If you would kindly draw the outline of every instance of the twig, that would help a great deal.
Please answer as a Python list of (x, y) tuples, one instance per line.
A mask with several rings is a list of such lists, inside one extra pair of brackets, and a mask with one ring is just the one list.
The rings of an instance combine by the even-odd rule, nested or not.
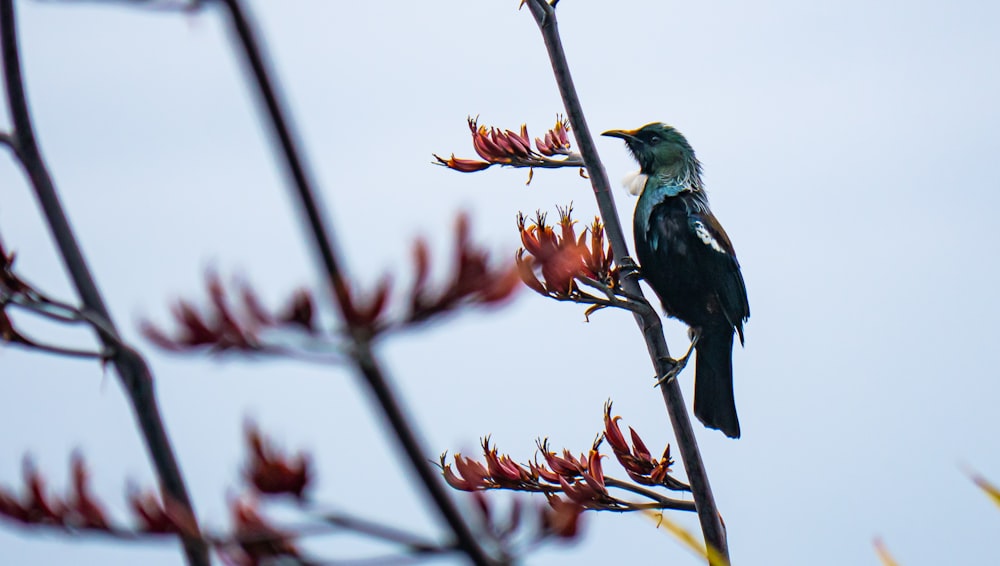
[[(589, 130), (571, 75), (558, 30), (554, 6), (542, 0), (525, 0), (543, 38), (567, 115), (585, 163), (616, 262), (630, 256), (606, 173)], [(679, 385), (676, 380), (669, 380), (660, 387), (669, 415), (692, 491), (706, 543), (728, 559), (728, 547), (725, 529), (722, 524)], [(661, 320), (653, 309), (646, 313), (634, 312), (635, 319), (643, 334), (651, 360), (658, 376), (666, 375), (670, 368), (670, 357), (663, 333)], [(626, 292), (637, 297), (644, 296), (635, 278), (625, 277), (621, 283)]]
[[(231, 23), (249, 67), (281, 149), (287, 171), (291, 178), (296, 198), (307, 221), (315, 250), (320, 258), (335, 301), (343, 314), (348, 300), (347, 287), (333, 241), (333, 235), (321, 215), (317, 197), (293, 138), (290, 126), (258, 41), (240, 0), (221, 0), (231, 16)], [(426, 452), (418, 440), (411, 420), (405, 414), (372, 351), (367, 337), (351, 331), (354, 349), (353, 355), (356, 369), (375, 396), (416, 474), (456, 538), (456, 544), (476, 565), (486, 565), (494, 563), (480, 545), (426, 458)]]
[(0, 132), (0, 144), (9, 148), (16, 154), (18, 150), (16, 143), (12, 135), (8, 132)]
[(198, 10), (208, 0), (37, 0), (41, 2), (51, 3), (80, 4), (84, 3), (103, 4), (125, 4), (153, 11), (177, 11), (192, 12)]
[(670, 509), (690, 511), (696, 511), (695, 503), (692, 501), (687, 501), (671, 498), (633, 483), (616, 479), (608, 476), (604, 476), (604, 481), (607, 486), (613, 487), (634, 493), (650, 499), (656, 504), (658, 509)]
[[(602, 292), (607, 297), (608, 305), (620, 308), (641, 314), (651, 311), (654, 316), (655, 312), (644, 297), (636, 296), (622, 290), (617, 290), (589, 277), (583, 276), (577, 276), (577, 279), (582, 283), (592, 288)], [(585, 297), (596, 299), (588, 294), (584, 294)]]
[(79, 358), (103, 360), (107, 359), (107, 355), (103, 353), (89, 350), (83, 350), (47, 344), (31, 339), (25, 337), (25, 341), (19, 341), (11, 342), (12, 345), (19, 345), (25, 348), (51, 354), (73, 358)]
[(391, 542), (406, 547), (410, 550), (421, 554), (450, 552), (457, 549), (447, 547), (443, 547), (435, 543), (422, 539), (411, 533), (378, 523), (359, 518), (337, 513), (326, 512), (316, 515), (320, 520), (339, 528), (361, 534), (386, 542)]
[[(104, 321), (104, 325), (93, 325), (98, 337), (107, 351), (129, 398), (155, 469), (165, 493), (194, 516), (193, 509), (178, 465), (160, 415), (149, 370), (143, 358), (133, 349), (122, 343), (70, 226), (36, 141), (27, 102), (21, 70), (13, 0), (0, 0), (0, 41), (3, 53), (3, 71), (12, 126), (8, 145), (16, 149), (15, 155), (23, 167), (48, 222), (50, 231), (59, 248), (61, 257), (85, 309)], [(209, 566), (208, 548), (200, 537), (184, 536), (183, 541), (188, 563)]]

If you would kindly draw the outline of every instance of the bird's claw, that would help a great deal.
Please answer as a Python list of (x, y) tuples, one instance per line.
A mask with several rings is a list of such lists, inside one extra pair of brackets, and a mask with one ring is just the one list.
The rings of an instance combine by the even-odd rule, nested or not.
[(658, 387), (675, 379), (686, 366), (689, 357), (685, 356), (679, 359), (667, 358), (662, 358), (663, 361), (671, 366), (671, 367), (666, 373), (659, 377), (653, 387)]
[(625, 278), (634, 277), (641, 278), (638, 265), (635, 262), (631, 257), (626, 256), (617, 262), (620, 277)]
[(686, 366), (693, 351), (698, 341), (699, 336), (696, 332), (692, 338), (691, 342), (685, 354), (680, 359), (666, 358), (661, 358), (662, 361), (672, 366), (665, 374), (657, 378), (657, 381), (654, 387), (658, 387), (676, 378)]

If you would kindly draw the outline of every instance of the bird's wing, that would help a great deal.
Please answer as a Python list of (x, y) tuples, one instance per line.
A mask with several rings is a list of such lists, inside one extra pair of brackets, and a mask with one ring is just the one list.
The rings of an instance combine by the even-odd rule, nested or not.
[(688, 221), (689, 229), (694, 233), (696, 240), (704, 245), (703, 253), (695, 254), (706, 279), (713, 284), (721, 307), (727, 319), (738, 332), (742, 344), (743, 340), (742, 324), (750, 315), (745, 285), (731, 241), (719, 222), (711, 213), (706, 211), (702, 213), (690, 213)]

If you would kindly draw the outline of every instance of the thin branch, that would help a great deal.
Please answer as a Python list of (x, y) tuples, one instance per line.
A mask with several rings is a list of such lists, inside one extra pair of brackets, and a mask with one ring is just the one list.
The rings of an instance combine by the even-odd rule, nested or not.
[[(337, 534), (337, 528), (368, 535), (387, 543), (396, 543), (406, 548), (399, 554), (356, 559), (319, 560), (311, 559), (299, 563), (314, 566), (325, 564), (399, 564), (405, 561), (427, 560), (431, 557), (457, 552), (455, 547), (445, 547), (417, 539), (408, 533), (361, 520), (337, 515), (319, 517), (323, 524), (310, 523), (298, 525), (283, 525), (280, 532), (247, 533), (239, 534), (205, 533), (206, 543), (214, 548), (222, 550), (246, 544), (280, 542), (292, 538), (296, 539), (325, 537)], [(26, 523), (7, 520), (6, 524), (30, 533), (37, 533), (40, 528), (45, 528), (47, 535), (54, 536), (75, 537), (83, 535), (90, 537), (99, 537), (125, 543), (155, 543), (165, 541), (170, 537), (169, 533), (151, 532), (114, 524), (99, 528), (78, 528), (70, 526), (41, 523)]]
[(441, 552), (433, 554), (429, 553), (399, 554), (372, 557), (330, 561), (319, 561), (311, 560), (306, 564), (309, 566), (404, 566), (408, 564), (416, 564), (429, 561), (436, 556), (440, 556)]
[[(267, 112), (274, 134), (278, 139), (287, 172), (291, 178), (295, 196), (307, 221), (315, 250), (319, 256), (334, 299), (343, 316), (349, 299), (348, 289), (334, 244), (332, 234), (321, 213), (316, 192), (307, 174), (276, 87), (266, 63), (254, 29), (240, 0), (221, 0), (231, 16), (231, 24)], [(481, 546), (426, 458), (426, 452), (419, 441), (411, 419), (406, 416), (371, 349), (368, 338), (352, 331), (356, 369), (375, 396), (417, 476), (455, 536), (457, 545), (476, 565), (486, 565), (494, 563)]]
[(367, 520), (342, 514), (326, 512), (318, 515), (319, 519), (339, 528), (368, 536), (382, 541), (396, 543), (418, 553), (437, 553), (453, 551), (457, 549), (442, 546), (418, 537), (412, 533)]
[[(570, 124), (585, 162), (609, 241), (617, 261), (630, 256), (606, 172), (585, 119), (581, 103), (573, 82), (568, 63), (558, 30), (554, 5), (541, 0), (525, 0), (542, 35)], [(727, 538), (698, 447), (686, 406), (677, 380), (669, 380), (660, 387), (665, 402), (692, 491), (706, 543), (729, 560)], [(659, 316), (651, 309), (651, 313), (635, 313), (635, 317), (645, 339), (650, 357), (658, 376), (666, 375), (672, 364)], [(625, 277), (622, 282), (625, 291), (637, 297), (644, 296), (635, 278)]]
[(208, 0), (36, 0), (45, 3), (81, 4), (85, 3), (100, 4), (109, 4), (128, 5), (156, 12), (174, 12), (178, 11), (187, 12), (192, 12), (197, 10), (205, 4)]
[[(21, 69), (13, 0), (0, 0), (0, 41), (3, 53), (3, 71), (12, 127), (11, 137), (16, 156), (25, 170), (49, 225), (50, 231), (59, 248), (61, 257), (81, 299), (85, 311), (93, 313), (104, 322), (104, 326), (95, 325), (96, 334), (110, 354), (110, 361), (114, 366), (127, 393), (160, 482), (165, 492), (194, 516), (193, 509), (175, 456), (160, 415), (149, 370), (144, 359), (133, 349), (122, 343), (74, 235), (36, 141), (27, 101)], [(188, 563), (209, 566), (208, 548), (199, 537), (185, 536), (183, 541)]]
[[(623, 290), (614, 289), (594, 279), (584, 276), (577, 276), (577, 279), (587, 286), (600, 291), (606, 295), (609, 306), (620, 308), (631, 311), (638, 314), (647, 314), (651, 312), (655, 316), (655, 312), (644, 297), (632, 295)], [(585, 297), (596, 299), (596, 298), (584, 293)]]
[(0, 145), (7, 147), (16, 154), (18, 150), (15, 140), (13, 136), (10, 132), (0, 132)]
[(47, 344), (25, 337), (25, 341), (8, 342), (9, 344), (17, 346), (18, 345), (28, 349), (61, 356), (73, 358), (78, 358), (104, 360), (108, 357), (105, 353), (88, 350), (83, 350)]
[(13, 292), (0, 288), (0, 305), (10, 305), (48, 319), (63, 323), (72, 324), (84, 323), (111, 336), (116, 336), (117, 332), (110, 324), (108, 320), (98, 314), (77, 307), (66, 302), (54, 299), (32, 288), (26, 291), (22, 290)]
[[(604, 475), (603, 478), (605, 485), (633, 493), (651, 500), (647, 503), (630, 501), (611, 496), (613, 507), (595, 507), (590, 509), (597, 511), (608, 511), (623, 512), (656, 509), (668, 509), (686, 511), (697, 511), (694, 502), (669, 497), (631, 482)], [(495, 484), (495, 485), (480, 488), (484, 490), (509, 491), (549, 494), (566, 493), (560, 485), (536, 484), (528, 484), (516, 487)]]
[(695, 503), (692, 501), (688, 501), (671, 498), (633, 483), (621, 480), (608, 476), (604, 476), (604, 481), (607, 486), (625, 490), (650, 499), (657, 504), (657, 509), (671, 509), (689, 511), (696, 511)]
[(66, 324), (87, 323), (78, 310), (67, 305), (42, 298), (28, 296), (22, 293), (7, 295), (0, 288), (0, 306), (11, 306), (53, 321)]

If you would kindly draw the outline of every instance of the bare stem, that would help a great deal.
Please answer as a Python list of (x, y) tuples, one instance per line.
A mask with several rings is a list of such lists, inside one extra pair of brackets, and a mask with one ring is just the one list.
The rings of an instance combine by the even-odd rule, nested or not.
[[(555, 7), (543, 0), (527, 0), (527, 5), (542, 35), (570, 124), (586, 165), (598, 205), (616, 261), (630, 256), (606, 172), (585, 119), (580, 101), (573, 82), (557, 26)], [(719, 514), (679, 385), (676, 380), (670, 380), (660, 387), (674, 431), (691, 488), (706, 543), (728, 559), (728, 549), (726, 533)], [(651, 360), (658, 376), (666, 375), (670, 368), (670, 357), (662, 329), (662, 323), (654, 309), (644, 313), (632, 311), (644, 337)], [(644, 296), (635, 278), (625, 277), (621, 283), (626, 292), (636, 297)]]
[(319, 519), (333, 526), (378, 540), (397, 544), (405, 547), (415, 553), (439, 553), (455, 551), (451, 548), (442, 547), (430, 541), (421, 538), (409, 532), (368, 520), (344, 514), (326, 512), (318, 515)]
[[(339, 259), (336, 253), (332, 233), (321, 214), (317, 194), (309, 177), (292, 134), (290, 122), (281, 103), (277, 87), (272, 79), (254, 30), (240, 0), (221, 0), (231, 16), (231, 24), (257, 87), (275, 135), (279, 143), (287, 172), (291, 178), (295, 196), (306, 219), (315, 250), (318, 254), (335, 301), (343, 314), (348, 300), (347, 287)], [(405, 415), (403, 409), (372, 351), (368, 338), (357, 333), (352, 333), (355, 369), (376, 398), (417, 476), (454, 535), (458, 546), (476, 565), (486, 565), (494, 563), (477, 541), (475, 536), (451, 499), (427, 458), (426, 452), (417, 437), (412, 420)]]
[(693, 501), (687, 501), (671, 498), (633, 483), (616, 479), (608, 476), (604, 476), (605, 485), (634, 493), (652, 500), (658, 509), (672, 509), (690, 511), (697, 511)]
[[(14, 154), (26, 172), (59, 250), (65, 267), (73, 282), (86, 312), (92, 313), (105, 324), (93, 326), (113, 365), (129, 398), (147, 449), (164, 492), (194, 516), (193, 508), (171, 444), (161, 418), (149, 368), (140, 354), (123, 343), (114, 325), (69, 223), (36, 141), (26, 97), (21, 69), (13, 0), (0, 0), (0, 41), (3, 53), (3, 71), (12, 127), (7, 145), (15, 149)], [(184, 536), (183, 541), (188, 564), (209, 566), (208, 548), (199, 536)]]
[(22, 342), (14, 342), (13, 344), (22, 346), (29, 349), (64, 357), (103, 360), (108, 358), (103, 353), (99, 352), (71, 348), (47, 344), (31, 339), (27, 339)]

